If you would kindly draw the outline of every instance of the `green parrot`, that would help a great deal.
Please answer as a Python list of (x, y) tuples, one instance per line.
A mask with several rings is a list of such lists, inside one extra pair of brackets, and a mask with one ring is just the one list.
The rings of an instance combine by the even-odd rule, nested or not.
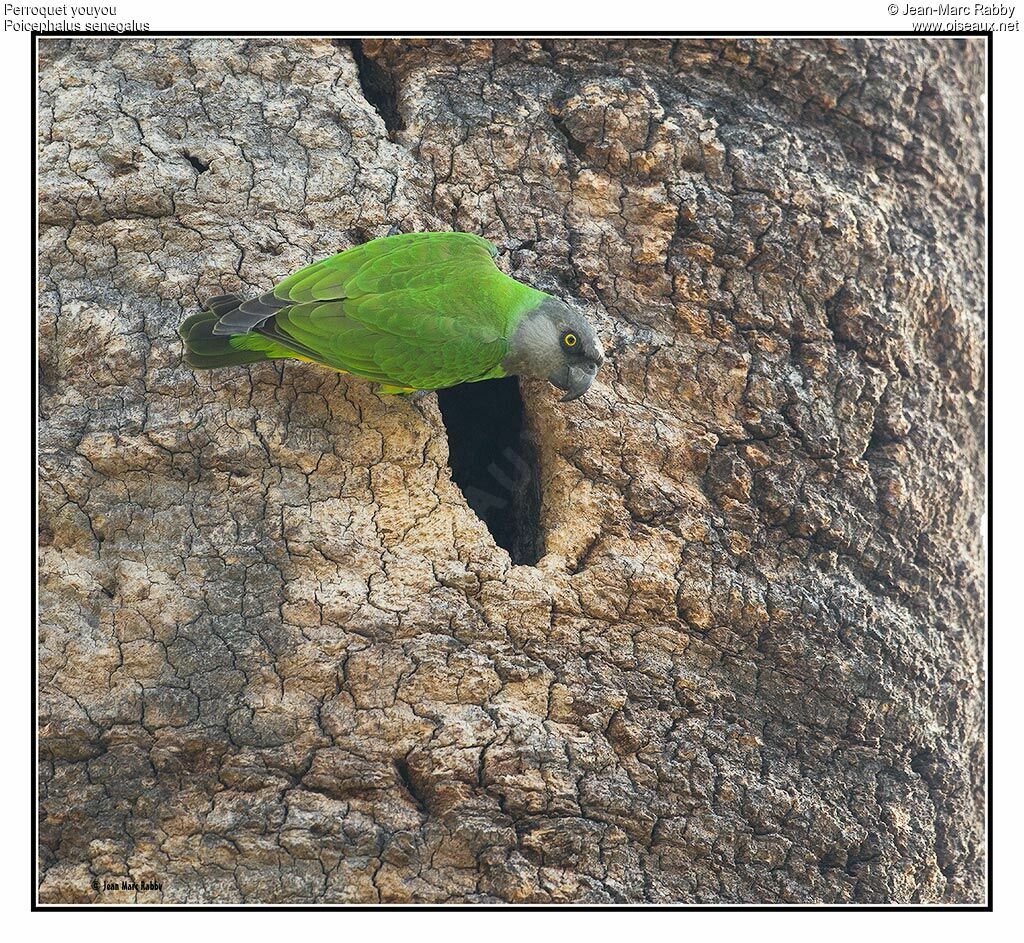
[(508, 277), (495, 266), (496, 247), (472, 234), (439, 232), (395, 235), (377, 239), (310, 265), (280, 282), (273, 290), (247, 302), (234, 294), (212, 298), (204, 310), (187, 318), (180, 327), (189, 365), (203, 369), (285, 358), (309, 361), (381, 384), (382, 393), (416, 393), (513, 374), (546, 379), (565, 393), (561, 401), (575, 400), (589, 389), (604, 358), (597, 336), (585, 317), (558, 299)]

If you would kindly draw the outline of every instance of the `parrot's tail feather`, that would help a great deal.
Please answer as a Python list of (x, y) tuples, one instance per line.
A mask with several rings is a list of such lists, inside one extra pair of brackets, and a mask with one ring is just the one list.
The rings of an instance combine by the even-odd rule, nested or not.
[(208, 309), (192, 315), (183, 322), (178, 331), (186, 347), (185, 360), (192, 368), (205, 369), (238, 365), (293, 356), (292, 352), (269, 341), (254, 335), (245, 338), (225, 336), (214, 333), (214, 328), (222, 314), (217, 312), (225, 312), (230, 304), (237, 308), (239, 299), (232, 296), (221, 296), (210, 301)]
[(244, 301), (234, 295), (222, 296), (213, 300), (226, 303), (219, 309), (212, 307), (212, 302), (207, 305), (220, 317), (213, 329), (213, 334), (224, 336), (248, 333), (261, 327), (281, 310), (291, 306), (292, 302), (286, 301), (276, 298), (272, 291), (261, 296)]
[(220, 317), (225, 315), (236, 309), (242, 304), (243, 300), (238, 294), (227, 294), (210, 298), (206, 303), (206, 309)]

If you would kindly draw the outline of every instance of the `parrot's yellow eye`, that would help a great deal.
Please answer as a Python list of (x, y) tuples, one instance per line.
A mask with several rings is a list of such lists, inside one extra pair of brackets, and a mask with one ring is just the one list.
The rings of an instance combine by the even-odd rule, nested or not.
[(570, 348), (577, 346), (578, 342), (577, 336), (571, 332), (565, 332), (562, 337), (562, 342), (565, 347)]

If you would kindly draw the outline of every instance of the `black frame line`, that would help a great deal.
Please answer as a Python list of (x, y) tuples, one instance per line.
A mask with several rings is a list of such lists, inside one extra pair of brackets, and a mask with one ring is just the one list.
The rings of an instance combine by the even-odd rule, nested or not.
[[(383, 911), (741, 911), (806, 912), (993, 911), (993, 710), (992, 687), (993, 653), (992, 629), (993, 485), (993, 237), (993, 31), (853, 31), (829, 32), (802, 30), (746, 32), (682, 31), (661, 33), (645, 31), (615, 31), (606, 33), (493, 31), (476, 33), (368, 31), (352, 35), (321, 31), (137, 31), (92, 33), (32, 30), (30, 42), (31, 122), (30, 159), (30, 216), (32, 329), (30, 339), (30, 367), (33, 377), (30, 418), (31, 546), (32, 583), (31, 588), (32, 627), (30, 653), (31, 683), (30, 753), (31, 767), (30, 818), (30, 851), (31, 911), (101, 912), (106, 911), (343, 911), (360, 910)], [(37, 844), (37, 732), (38, 566), (37, 517), (38, 320), (37, 129), (38, 38), (108, 39), (185, 37), (276, 38), (426, 38), (609, 39), (624, 38), (669, 39), (689, 37), (710, 38), (881, 38), (930, 36), (953, 38), (986, 37), (986, 215), (986, 368), (985, 389), (986, 427), (986, 668), (985, 691), (986, 727), (986, 879), (986, 904), (794, 904), (507, 904), (139, 904), (42, 904), (38, 903)]]

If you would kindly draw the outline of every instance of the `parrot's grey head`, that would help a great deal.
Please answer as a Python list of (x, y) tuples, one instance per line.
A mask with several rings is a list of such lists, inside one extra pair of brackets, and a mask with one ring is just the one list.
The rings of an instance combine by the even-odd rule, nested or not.
[(509, 342), (509, 353), (503, 364), (507, 372), (546, 379), (565, 393), (561, 402), (568, 402), (581, 396), (590, 388), (598, 369), (605, 359), (597, 335), (585, 317), (556, 298), (548, 297), (520, 321)]

